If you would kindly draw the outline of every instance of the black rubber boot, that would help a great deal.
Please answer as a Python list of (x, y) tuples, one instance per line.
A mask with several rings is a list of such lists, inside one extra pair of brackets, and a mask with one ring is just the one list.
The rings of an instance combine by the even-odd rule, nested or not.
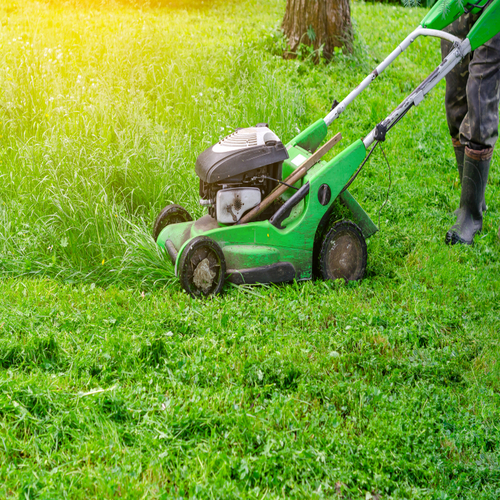
[[(465, 146), (461, 144), (459, 140), (455, 139), (452, 139), (455, 154), (459, 176), (459, 180), (461, 185), (462, 185), (463, 170), (464, 166)], [(483, 199), (482, 206), (482, 210), (484, 213), (487, 209), (484, 197)], [(458, 217), (460, 208), (458, 208), (454, 211), (454, 215)]]
[(465, 150), (465, 146), (460, 143), (461, 142), (453, 138), (453, 145), (456, 159), (459, 176), (460, 184), (462, 184), (463, 171), (464, 161)]
[(445, 240), (447, 244), (472, 244), (474, 236), (482, 230), (483, 208), (484, 195), (488, 176), (491, 159), (493, 152), (493, 148), (490, 148), (478, 151), (467, 148), (465, 150), (460, 205), (455, 225), (447, 232)]

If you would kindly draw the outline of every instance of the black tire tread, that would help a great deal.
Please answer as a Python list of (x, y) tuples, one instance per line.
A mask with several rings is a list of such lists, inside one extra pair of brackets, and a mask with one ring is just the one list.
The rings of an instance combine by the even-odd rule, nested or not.
[(169, 219), (177, 218), (182, 220), (179, 222), (188, 222), (193, 220), (192, 217), (186, 209), (179, 205), (175, 204), (171, 204), (163, 208), (158, 215), (155, 221), (153, 228), (153, 237), (156, 242), (159, 235), (164, 228), (168, 225), (172, 223), (177, 223), (180, 221), (174, 222), (169, 222)]

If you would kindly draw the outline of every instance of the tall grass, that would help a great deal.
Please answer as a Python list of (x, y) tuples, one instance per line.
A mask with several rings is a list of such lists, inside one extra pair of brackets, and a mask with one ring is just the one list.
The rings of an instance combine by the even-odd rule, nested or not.
[[(238, 126), (270, 121), (282, 133), (304, 113), (304, 100), (298, 88), (276, 79), (276, 68), (270, 56), (263, 62), (259, 36), (265, 29), (256, 30), (255, 41), (237, 33), (246, 27), (241, 18), (219, 17), (226, 7), (192, 15), (184, 11), (148, 10), (139, 12), (131, 8), (89, 10), (25, 2), (10, 14), (9, 28), (2, 33), (1, 115), (2, 143), (0, 172), (3, 227), (1, 231), (2, 272), (6, 275), (40, 274), (105, 283), (119, 279), (131, 282), (164, 283), (171, 276), (149, 235), (153, 219), (164, 205), (177, 201), (199, 217), (194, 162), (198, 153)], [(134, 251), (140, 241), (141, 252)]]

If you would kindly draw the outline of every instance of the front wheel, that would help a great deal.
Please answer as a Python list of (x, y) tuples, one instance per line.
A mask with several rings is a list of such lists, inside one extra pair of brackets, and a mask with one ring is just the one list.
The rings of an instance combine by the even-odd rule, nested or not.
[(226, 268), (225, 258), (221, 249), (217, 242), (206, 236), (199, 236), (192, 239), (185, 248), (182, 254), (179, 262), (178, 273), (182, 287), (189, 294), (193, 297), (198, 297), (219, 294), (222, 290), (224, 284)]
[(160, 212), (155, 221), (153, 228), (153, 237), (156, 242), (159, 235), (164, 228), (169, 225), (179, 223), (192, 221), (193, 220), (189, 212), (180, 205), (173, 204), (167, 206)]
[(359, 227), (351, 221), (346, 220), (335, 224), (326, 234), (321, 243), (318, 266), (320, 275), (323, 279), (328, 280), (344, 279), (346, 282), (361, 280), (364, 276), (367, 263), (367, 248), (365, 240)]

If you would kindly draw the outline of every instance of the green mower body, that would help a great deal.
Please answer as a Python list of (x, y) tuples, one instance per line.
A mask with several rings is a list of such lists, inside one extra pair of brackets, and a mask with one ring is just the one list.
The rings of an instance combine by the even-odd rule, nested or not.
[[(226, 279), (234, 283), (265, 283), (312, 279), (314, 269), (314, 246), (330, 222), (334, 201), (367, 154), (363, 141), (358, 140), (328, 162), (321, 161), (294, 187), (301, 188), (308, 185), (308, 194), (291, 207), (289, 215), (279, 224), (273, 224), (269, 219), (241, 225), (220, 225), (215, 218), (207, 215), (198, 220), (168, 225), (159, 235), (157, 242), (170, 255), (178, 274), (182, 254), (191, 240), (199, 236), (206, 236), (217, 242), (224, 254), (226, 266)], [(289, 158), (283, 164), (283, 179), (298, 166), (292, 162), (298, 157), (308, 158), (312, 153), (296, 144), (315, 141), (319, 144), (317, 128), (313, 126), (287, 145)], [(352, 211), (352, 217), (362, 229), (365, 239), (378, 230), (369, 217), (346, 190), (341, 196), (344, 205)], [(290, 187), (283, 196), (283, 201), (291, 201), (296, 192)], [(167, 245), (168, 240), (171, 251)]]

